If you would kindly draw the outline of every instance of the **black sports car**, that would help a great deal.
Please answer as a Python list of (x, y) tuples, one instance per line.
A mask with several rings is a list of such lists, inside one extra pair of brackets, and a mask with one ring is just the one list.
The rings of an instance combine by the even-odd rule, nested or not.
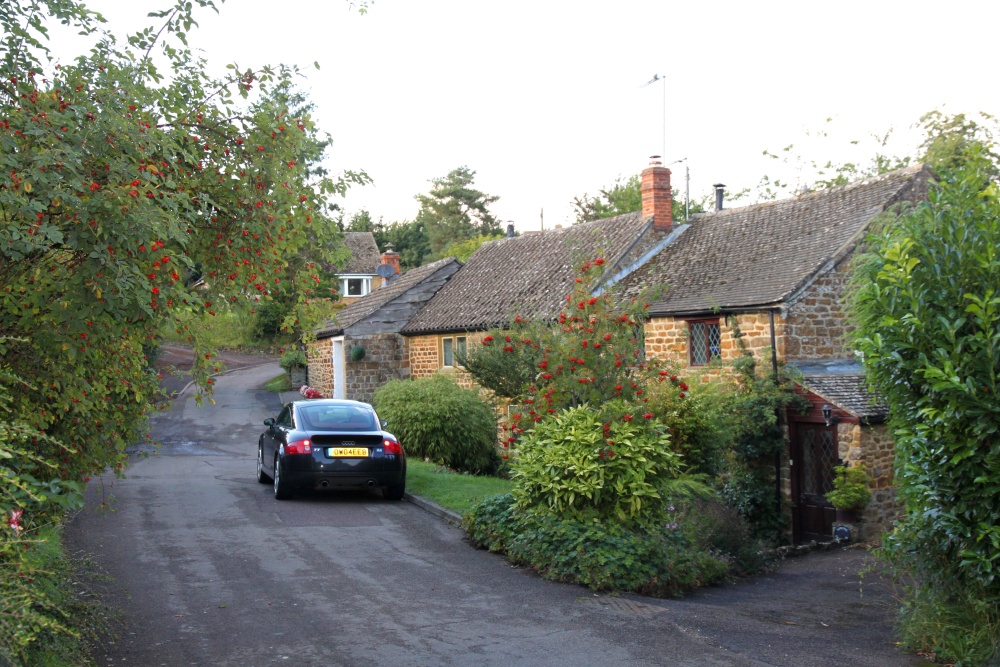
[(269, 428), (260, 435), (257, 459), (257, 480), (262, 483), (273, 482), (275, 499), (288, 499), (298, 490), (350, 489), (380, 487), (385, 498), (399, 501), (404, 495), (406, 471), (405, 452), (395, 436), (383, 430), (384, 425), (371, 405), (362, 402), (330, 399), (311, 399), (291, 402), (285, 405), (277, 418), (268, 418), (263, 423)]

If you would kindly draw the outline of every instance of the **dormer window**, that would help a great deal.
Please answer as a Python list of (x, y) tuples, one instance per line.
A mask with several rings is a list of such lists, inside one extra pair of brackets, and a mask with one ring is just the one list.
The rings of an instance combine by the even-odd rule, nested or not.
[(347, 297), (361, 297), (367, 295), (371, 290), (371, 276), (340, 276), (340, 291), (342, 296)]
[(705, 365), (721, 356), (721, 333), (718, 319), (688, 321), (689, 335), (689, 360), (691, 366)]

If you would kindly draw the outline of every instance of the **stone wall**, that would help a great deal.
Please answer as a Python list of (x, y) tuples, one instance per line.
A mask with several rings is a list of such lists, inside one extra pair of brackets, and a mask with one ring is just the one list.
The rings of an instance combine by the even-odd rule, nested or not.
[[(345, 399), (371, 402), (376, 389), (394, 379), (404, 379), (410, 377), (410, 365), (407, 356), (407, 341), (402, 335), (391, 333), (356, 336), (345, 336), (344, 343), (345, 357)], [(365, 349), (365, 357), (359, 361), (352, 361), (351, 350), (359, 345)]]
[(854, 355), (846, 343), (846, 336), (853, 327), (849, 323), (842, 300), (850, 279), (848, 259), (844, 259), (833, 270), (818, 278), (789, 306), (787, 314), (787, 339), (786, 348), (787, 360), (818, 360), (850, 357)]
[(861, 461), (865, 464), (867, 472), (871, 479), (872, 499), (869, 505), (863, 512), (864, 521), (870, 529), (868, 535), (877, 535), (891, 530), (893, 521), (901, 516), (902, 505), (897, 498), (894, 483), (894, 442), (890, 429), (884, 425), (860, 427), (861, 433), (860, 449), (863, 453)]
[(426, 335), (408, 337), (409, 361), (411, 375), (415, 378), (428, 377), (436, 373), (440, 366), (439, 361), (439, 337), (435, 335)]
[[(685, 367), (689, 366), (688, 343), (688, 321), (682, 318), (662, 317), (654, 317), (645, 323), (645, 341), (647, 354), (663, 359), (673, 360)], [(763, 358), (771, 346), (770, 315), (766, 312), (736, 314), (736, 322), (743, 335), (742, 341), (746, 348), (759, 358)], [(722, 361), (731, 361), (743, 352), (733, 336), (734, 332), (724, 316), (719, 316)], [(779, 358), (783, 358), (786, 335), (785, 324), (781, 316), (775, 314), (775, 337)]]
[(328, 338), (311, 342), (307, 347), (307, 355), (309, 367), (309, 385), (319, 391), (325, 397), (331, 397), (333, 393), (333, 384), (332, 339)]

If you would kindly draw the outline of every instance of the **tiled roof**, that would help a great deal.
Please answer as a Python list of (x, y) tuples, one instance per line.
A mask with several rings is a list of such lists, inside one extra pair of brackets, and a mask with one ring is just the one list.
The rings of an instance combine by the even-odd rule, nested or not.
[(666, 286), (667, 290), (652, 303), (649, 311), (652, 316), (761, 306), (780, 303), (810, 281), (830, 261), (841, 256), (861, 239), (873, 218), (910, 193), (911, 189), (924, 187), (931, 173), (922, 164), (853, 184), (810, 193), (795, 198), (705, 214), (693, 219), (688, 229), (646, 264), (621, 281), (626, 295), (634, 296), (649, 287)]
[(316, 329), (315, 333), (320, 337), (327, 337), (338, 333), (362, 320), (436, 273), (441, 268), (451, 263), (457, 263), (456, 258), (450, 257), (405, 272), (390, 282), (351, 303), (338, 313), (335, 319), (327, 322)]
[(343, 268), (338, 267), (336, 272), (342, 274), (369, 274), (374, 275), (377, 267), (381, 260), (376, 242), (371, 232), (345, 232), (344, 237), (345, 244), (351, 252), (351, 258)]
[(800, 383), (814, 393), (829, 401), (833, 405), (867, 421), (883, 421), (888, 414), (888, 407), (879, 396), (869, 391), (864, 374), (853, 374), (845, 375), (831, 374), (829, 375), (804, 375)]
[(402, 331), (411, 334), (425, 332), (459, 330), (480, 330), (507, 322), (517, 314), (529, 317), (554, 317), (573, 287), (576, 265), (600, 255), (612, 266), (651, 228), (651, 222), (637, 212), (568, 227), (487, 242), (474, 253), (466, 263)]

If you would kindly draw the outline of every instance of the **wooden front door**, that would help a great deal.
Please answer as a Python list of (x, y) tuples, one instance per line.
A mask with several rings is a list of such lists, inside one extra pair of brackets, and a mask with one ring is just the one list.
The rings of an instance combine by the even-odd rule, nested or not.
[(835, 517), (835, 510), (824, 495), (833, 488), (834, 468), (838, 463), (838, 445), (836, 435), (836, 426), (826, 426), (822, 423), (791, 422), (791, 442), (793, 518), (793, 534), (796, 544), (813, 540), (829, 541), (832, 537), (832, 527)]

